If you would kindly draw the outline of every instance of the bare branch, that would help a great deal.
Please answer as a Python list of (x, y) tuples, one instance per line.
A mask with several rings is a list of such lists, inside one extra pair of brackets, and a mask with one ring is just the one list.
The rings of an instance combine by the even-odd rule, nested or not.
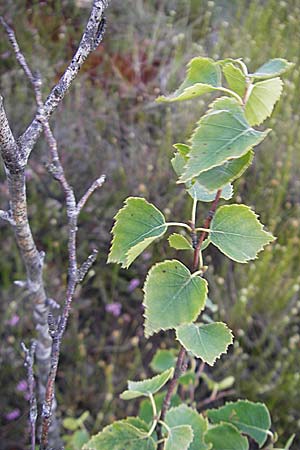
[(81, 266), (78, 270), (77, 273), (77, 282), (80, 283), (83, 281), (86, 275), (96, 260), (98, 252), (95, 248), (92, 253)]
[[(69, 65), (57, 84), (53, 88), (44, 105), (44, 113), (47, 119), (52, 114), (64, 97), (78, 73), (84, 62), (91, 52), (97, 48), (102, 40), (105, 29), (105, 19), (103, 16), (104, 12), (108, 5), (109, 1), (107, 0), (94, 0), (90, 16), (78, 48)], [(32, 149), (42, 131), (42, 125), (37, 114), (33, 121), (28, 127), (20, 138), (19, 142), (25, 159), (28, 159)]]
[(11, 212), (12, 211), (6, 211), (0, 210), (0, 219), (1, 219), (8, 222), (10, 225), (15, 226), (15, 222), (12, 217)]
[(98, 179), (94, 181), (83, 196), (79, 201), (77, 205), (77, 210), (79, 214), (81, 211), (90, 197), (94, 192), (97, 189), (102, 186), (105, 181), (106, 178), (105, 175), (101, 175)]
[(32, 341), (29, 350), (24, 343), (21, 343), (21, 346), (24, 352), (25, 352), (24, 365), (27, 369), (27, 376), (29, 391), (30, 399), (29, 397), (30, 407), (29, 419), (31, 431), (31, 450), (35, 450), (36, 431), (37, 409), (37, 402), (35, 392), (35, 383), (33, 367), (34, 365), (34, 358), (36, 350), (37, 345), (36, 341)]
[(20, 161), (20, 153), (19, 148), (16, 142), (12, 132), (5, 112), (3, 99), (0, 94), (0, 151), (5, 165), (8, 170), (12, 172), (17, 172), (22, 169), (24, 165), (22, 161)]

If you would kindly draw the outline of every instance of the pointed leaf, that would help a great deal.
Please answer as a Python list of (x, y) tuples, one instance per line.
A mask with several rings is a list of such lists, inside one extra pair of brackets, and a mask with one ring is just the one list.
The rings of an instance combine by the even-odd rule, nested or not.
[(287, 61), (287, 60), (279, 58), (274, 58), (276, 59), (272, 59), (265, 63), (258, 69), (252, 74), (250, 76), (257, 79), (265, 79), (270, 78), (281, 75), (282, 74), (287, 71), (294, 66), (294, 64)]
[(123, 421), (118, 421), (109, 426), (105, 427), (101, 432), (91, 438), (88, 443), (85, 444), (82, 450), (124, 450), (126, 447), (126, 450), (156, 450), (156, 445), (153, 439), (147, 435), (147, 433), (134, 426), (127, 420), (121, 420)]
[(181, 425), (171, 428), (168, 432), (168, 436), (165, 442), (164, 450), (188, 450), (189, 446), (193, 439), (193, 434), (192, 427), (188, 425)]
[(233, 159), (238, 158), (244, 155), (250, 150), (252, 146), (259, 144), (268, 134), (269, 130), (262, 132), (254, 130), (246, 120), (243, 109), (235, 100), (222, 98), (217, 100), (212, 104), (212, 108), (207, 115), (203, 116), (198, 123), (191, 140), (192, 145), (188, 161), (185, 167), (184, 172), (180, 179), (181, 182), (186, 182), (196, 177), (201, 173), (223, 164), (227, 161)]
[(222, 69), (227, 82), (230, 89), (237, 93), (241, 97), (243, 97), (245, 92), (247, 83), (246, 82), (246, 78), (245, 74), (241, 71), (242, 70), (234, 65), (234, 64), (230, 63), (225, 65)]
[(205, 437), (205, 441), (212, 444), (211, 450), (249, 450), (249, 445), (247, 439), (241, 435), (237, 429), (231, 425), (227, 424), (222, 424), (211, 428), (207, 431)]
[(217, 322), (206, 325), (194, 324), (181, 325), (176, 331), (177, 338), (183, 346), (195, 356), (202, 359), (205, 362), (212, 366), (215, 362), (222, 354), (227, 352), (227, 348), (233, 342), (233, 337), (230, 329), (223, 322)]
[(248, 121), (251, 125), (259, 125), (266, 119), (270, 116), (276, 103), (279, 99), (281, 95), (282, 91), (283, 83), (281, 79), (277, 77), (272, 79), (262, 81), (254, 84), (249, 97), (246, 103), (245, 110), (245, 114)]
[(168, 381), (172, 377), (174, 372), (174, 368), (173, 367), (160, 374), (148, 379), (141, 381), (128, 381), (128, 390), (124, 391), (120, 396), (123, 400), (130, 400), (142, 396), (149, 396), (150, 394), (154, 394), (160, 390)]
[(194, 437), (187, 450), (208, 450), (209, 448), (204, 441), (204, 435), (207, 430), (208, 426), (207, 420), (194, 409), (189, 407), (182, 403), (180, 406), (170, 409), (167, 413), (165, 419), (166, 424), (171, 428), (180, 425), (190, 425), (193, 431)]
[(242, 157), (226, 161), (225, 163), (221, 165), (201, 173), (195, 180), (197, 181), (210, 192), (217, 190), (224, 187), (228, 183), (233, 181), (240, 177), (253, 161), (254, 153), (251, 149), (244, 155)]
[(157, 102), (170, 102), (174, 101), (187, 100), (192, 98), (217, 89), (221, 84), (221, 71), (217, 64), (212, 60), (208, 58), (196, 57), (191, 60), (188, 64), (187, 76), (179, 88), (171, 95), (167, 97), (162, 96), (157, 99)]
[(226, 405), (217, 409), (208, 410), (207, 413), (209, 418), (213, 423), (228, 422), (232, 424), (242, 432), (248, 435), (257, 442), (261, 448), (266, 441), (271, 424), (270, 414), (266, 406), (261, 403), (255, 403), (244, 400), (239, 400), (236, 402), (232, 402), (226, 403)]
[(149, 203), (143, 198), (131, 197), (125, 201), (125, 206), (119, 211), (115, 217), (115, 223), (112, 230), (113, 236), (112, 244), (108, 260), (108, 262), (114, 262), (121, 263), (123, 268), (127, 268), (147, 246), (166, 232), (167, 228), (163, 214), (153, 205)]
[(218, 209), (212, 221), (210, 237), (212, 243), (222, 252), (227, 256), (237, 262), (244, 263), (257, 257), (257, 253), (261, 251), (265, 245), (271, 242), (275, 239), (271, 234), (263, 230), (263, 225), (258, 221), (257, 216), (250, 208), (244, 205), (235, 205), (222, 206)]
[(170, 260), (159, 263), (152, 267), (148, 274), (144, 288), (145, 295), (144, 299), (145, 311), (145, 334), (147, 338), (154, 333), (163, 330), (174, 328), (184, 323), (189, 323), (195, 320), (205, 305), (205, 301), (207, 294), (207, 282), (202, 278), (197, 275), (191, 274), (189, 270), (180, 262), (176, 260)]
[(189, 241), (182, 235), (175, 233), (173, 233), (173, 234), (169, 236), (168, 240), (171, 247), (176, 249), (179, 250), (193, 250), (193, 248)]

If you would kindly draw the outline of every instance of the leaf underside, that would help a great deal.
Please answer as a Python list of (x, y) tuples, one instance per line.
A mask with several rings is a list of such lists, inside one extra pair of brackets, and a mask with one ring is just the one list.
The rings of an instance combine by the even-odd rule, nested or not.
[(123, 400), (130, 400), (142, 396), (149, 396), (150, 394), (154, 394), (160, 390), (167, 382), (173, 375), (174, 371), (173, 367), (168, 369), (162, 373), (151, 378), (141, 381), (128, 381), (128, 390), (124, 391), (120, 396)]

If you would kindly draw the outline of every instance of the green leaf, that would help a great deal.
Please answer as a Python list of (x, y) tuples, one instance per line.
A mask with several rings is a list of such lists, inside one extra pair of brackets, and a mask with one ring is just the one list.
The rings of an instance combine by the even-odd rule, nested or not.
[(281, 75), (282, 74), (287, 71), (294, 66), (294, 64), (287, 61), (287, 60), (279, 58), (274, 58), (276, 59), (272, 59), (265, 63), (261, 66), (252, 74), (250, 76), (257, 79), (265, 79), (270, 78)]
[(189, 270), (180, 262), (176, 260), (168, 260), (154, 265), (149, 272), (145, 283), (144, 290), (145, 294), (144, 298), (145, 314), (145, 334), (147, 338), (154, 333), (163, 330), (174, 328), (182, 324), (194, 321), (204, 307), (207, 294), (207, 282), (202, 278), (197, 275), (191, 274)]
[(89, 433), (84, 429), (80, 430), (75, 431), (75, 432), (68, 441), (68, 445), (67, 448), (74, 450), (81, 450), (83, 446), (83, 445), (87, 443), (90, 437)]
[[(153, 420), (153, 411), (150, 399), (146, 398), (140, 402), (139, 411), (139, 417), (144, 420), (143, 421), (147, 423), (151, 423)], [(154, 400), (156, 405), (157, 411), (161, 411), (163, 403), (166, 393), (164, 392), (159, 392), (154, 396)], [(178, 406), (182, 402), (180, 398), (177, 394), (176, 394), (172, 396), (171, 401), (171, 406)]]
[(230, 63), (225, 65), (222, 69), (227, 82), (230, 89), (237, 93), (240, 97), (243, 97), (245, 92), (247, 83), (246, 82), (246, 78), (245, 74), (241, 71), (242, 70), (234, 65), (234, 64)]
[[(210, 202), (214, 201), (215, 198), (217, 193), (217, 190), (210, 192), (197, 181), (195, 181), (187, 191), (192, 198), (203, 202)], [(231, 184), (228, 184), (223, 187), (220, 197), (226, 200), (228, 200), (232, 198), (233, 194), (233, 188)]]
[(189, 241), (182, 235), (175, 233), (173, 233), (173, 234), (169, 236), (168, 240), (171, 247), (176, 249), (177, 250), (193, 250), (193, 248)]
[(179, 425), (181, 426), (176, 426), (168, 430), (168, 436), (165, 442), (164, 450), (188, 450), (189, 446), (193, 439), (193, 434), (192, 427), (188, 425)]
[(160, 374), (148, 379), (141, 381), (128, 381), (128, 390), (124, 391), (120, 396), (123, 400), (130, 400), (142, 396), (149, 396), (150, 394), (154, 394), (160, 390), (167, 382), (173, 375), (174, 371), (173, 367)]
[(189, 371), (180, 376), (178, 383), (182, 385), (187, 387), (193, 385), (196, 381), (196, 375), (194, 371)]
[(186, 182), (196, 177), (201, 173), (223, 164), (229, 160), (238, 158), (244, 155), (250, 150), (252, 146), (259, 144), (268, 134), (269, 130), (263, 132), (257, 131), (250, 126), (245, 117), (243, 109), (234, 99), (222, 98), (215, 101), (212, 106), (207, 115), (203, 116), (198, 123), (198, 125), (193, 134), (191, 140), (192, 145), (188, 161), (185, 167), (184, 172), (180, 179), (181, 182)]
[(281, 95), (282, 91), (283, 83), (281, 79), (277, 77), (272, 79), (262, 81), (254, 84), (249, 97), (246, 103), (245, 110), (245, 114), (248, 121), (251, 125), (259, 125), (272, 114), (273, 109), (276, 103), (279, 99)]
[(218, 90), (221, 84), (221, 71), (217, 64), (212, 60), (208, 58), (196, 57), (191, 60), (188, 64), (187, 76), (179, 88), (171, 95), (167, 97), (163, 96), (160, 97), (155, 101), (160, 102), (171, 102), (175, 101), (188, 100), (203, 94), (217, 90)]
[(221, 357), (221, 354), (226, 353), (228, 346), (232, 343), (233, 339), (232, 333), (224, 323), (220, 322), (216, 322), (207, 325), (193, 324), (182, 325), (176, 329), (177, 338), (183, 346), (195, 356), (202, 359), (202, 360), (210, 365), (214, 364), (217, 358)]
[(181, 425), (190, 425), (193, 431), (193, 439), (188, 448), (188, 450), (208, 450), (209, 448), (204, 441), (204, 435), (207, 430), (208, 426), (207, 420), (195, 410), (183, 404), (179, 406), (171, 409), (167, 412), (165, 419), (166, 424), (171, 428)]
[(74, 418), (65, 418), (63, 421), (63, 427), (67, 429), (67, 430), (74, 431), (81, 427), (80, 426), (78, 423), (78, 420)]
[(233, 181), (240, 177), (253, 161), (254, 154), (255, 153), (251, 150), (239, 158), (233, 159), (227, 161), (223, 164), (201, 173), (195, 180), (197, 181), (204, 187), (209, 191), (214, 191), (224, 187), (228, 183)]
[(155, 354), (150, 364), (151, 369), (155, 372), (160, 373), (175, 366), (176, 359), (173, 350), (162, 349), (158, 349)]
[(226, 403), (226, 405), (217, 409), (212, 409), (207, 411), (209, 419), (214, 423), (228, 422), (238, 428), (243, 433), (248, 435), (257, 442), (261, 448), (266, 441), (271, 424), (270, 416), (267, 407), (261, 403), (255, 403), (244, 400), (239, 400), (236, 402), (232, 402)]
[(160, 237), (166, 232), (167, 228), (163, 214), (153, 205), (149, 203), (143, 198), (129, 197), (125, 202), (125, 206), (119, 211), (115, 217), (115, 223), (112, 230), (113, 236), (112, 244), (108, 260), (108, 262), (114, 262), (121, 263), (123, 268), (127, 268), (139, 255), (142, 251), (156, 239)]
[(212, 221), (211, 226), (210, 238), (212, 243), (222, 252), (227, 256), (237, 262), (244, 263), (256, 258), (258, 253), (262, 250), (265, 245), (271, 242), (275, 239), (271, 234), (263, 230), (263, 225), (258, 221), (257, 216), (250, 208), (244, 205), (234, 205), (223, 206), (218, 209)]
[(240, 434), (236, 428), (231, 425), (227, 424), (223, 424), (212, 427), (206, 433), (205, 437), (205, 441), (212, 444), (211, 450), (249, 450), (249, 445), (247, 439)]
[(89, 442), (85, 444), (82, 450), (124, 450), (126, 447), (126, 450), (156, 450), (156, 445), (153, 439), (140, 429), (135, 427), (127, 420), (121, 420), (123, 421), (118, 421), (106, 427), (99, 433), (91, 438)]

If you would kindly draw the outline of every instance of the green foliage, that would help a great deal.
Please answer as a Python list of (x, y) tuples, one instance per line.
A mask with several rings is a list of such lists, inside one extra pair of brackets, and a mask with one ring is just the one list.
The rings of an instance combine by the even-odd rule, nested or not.
[(211, 225), (210, 239), (212, 243), (222, 251), (227, 256), (237, 262), (243, 263), (256, 258), (258, 252), (262, 250), (264, 246), (273, 241), (274, 237), (269, 233), (263, 230), (263, 226), (258, 220), (256, 214), (249, 209), (246, 205), (230, 205), (220, 207), (216, 213)]
[(259, 125), (267, 119), (272, 113), (274, 106), (281, 96), (283, 84), (282, 80), (278, 77), (255, 83), (253, 86), (246, 104), (245, 110), (245, 114), (248, 121), (250, 125)]
[(116, 262), (121, 263), (123, 267), (127, 268), (139, 255), (147, 247), (156, 239), (163, 235), (166, 232), (167, 228), (163, 214), (154, 206), (143, 199), (131, 197), (126, 200), (125, 205), (118, 213), (115, 218), (115, 224), (112, 231), (114, 235), (110, 252), (107, 262)]
[(163, 330), (174, 328), (182, 324), (193, 322), (204, 308), (207, 294), (207, 282), (202, 278), (196, 274), (191, 274), (187, 267), (177, 260), (172, 260), (159, 263), (152, 267), (147, 276), (144, 288), (145, 295), (144, 299), (145, 313), (145, 334), (147, 338), (154, 333)]
[(258, 443), (261, 449), (267, 439), (271, 423), (270, 415), (265, 405), (260, 403), (255, 403), (243, 400), (239, 400), (238, 402), (232, 403), (228, 403), (224, 406), (218, 409), (209, 410), (207, 413), (210, 420), (214, 423), (229, 423), (233, 425), (243, 433), (248, 435)]
[(248, 450), (249, 446), (248, 442), (246, 438), (242, 436), (236, 428), (229, 424), (220, 424), (209, 429), (205, 435), (205, 439), (206, 443), (212, 444), (211, 450)]
[(188, 425), (180, 425), (168, 429), (168, 435), (165, 442), (164, 450), (188, 450), (190, 444), (193, 440), (193, 434), (192, 427)]
[(179, 405), (181, 406), (171, 408), (166, 415), (165, 421), (167, 425), (171, 428), (177, 426), (184, 425), (188, 425), (192, 428), (193, 434), (193, 439), (188, 447), (188, 450), (208, 450), (209, 447), (207, 445), (204, 441), (204, 436), (207, 430), (208, 426), (207, 420), (195, 410), (183, 404)]
[(102, 430), (101, 432), (94, 436), (84, 445), (83, 450), (124, 450), (125, 448), (128, 450), (155, 450), (156, 446), (154, 441), (144, 430), (145, 425), (140, 419), (140, 427), (133, 426), (128, 419), (126, 420), (118, 421)]
[(192, 324), (182, 325), (176, 329), (177, 338), (184, 347), (196, 357), (201, 359), (210, 365), (214, 365), (216, 359), (220, 357), (222, 353), (226, 353), (228, 346), (233, 342), (232, 333), (224, 323), (216, 323), (206, 324), (208, 325), (196, 324)]
[(168, 240), (171, 247), (176, 249), (177, 250), (193, 250), (193, 248), (189, 241), (183, 236), (177, 233), (173, 233), (173, 234), (169, 236)]
[(124, 391), (120, 396), (123, 400), (130, 400), (142, 396), (149, 396), (154, 394), (160, 390), (167, 382), (173, 375), (175, 369), (171, 368), (162, 373), (149, 379), (141, 381), (128, 381), (128, 390)]
[(159, 373), (171, 368), (175, 366), (175, 355), (173, 350), (162, 349), (158, 349), (151, 361), (150, 366), (153, 371)]
[(275, 77), (280, 75), (284, 73), (294, 66), (294, 64), (287, 61), (287, 60), (280, 58), (274, 58), (276, 59), (272, 59), (265, 63), (261, 66), (252, 74), (250, 76), (257, 79), (266, 79)]
[(245, 93), (247, 84), (246, 77), (242, 70), (238, 67), (232, 63), (231, 62), (229, 63), (224, 65), (222, 69), (228, 85), (230, 89), (237, 93), (242, 99)]

